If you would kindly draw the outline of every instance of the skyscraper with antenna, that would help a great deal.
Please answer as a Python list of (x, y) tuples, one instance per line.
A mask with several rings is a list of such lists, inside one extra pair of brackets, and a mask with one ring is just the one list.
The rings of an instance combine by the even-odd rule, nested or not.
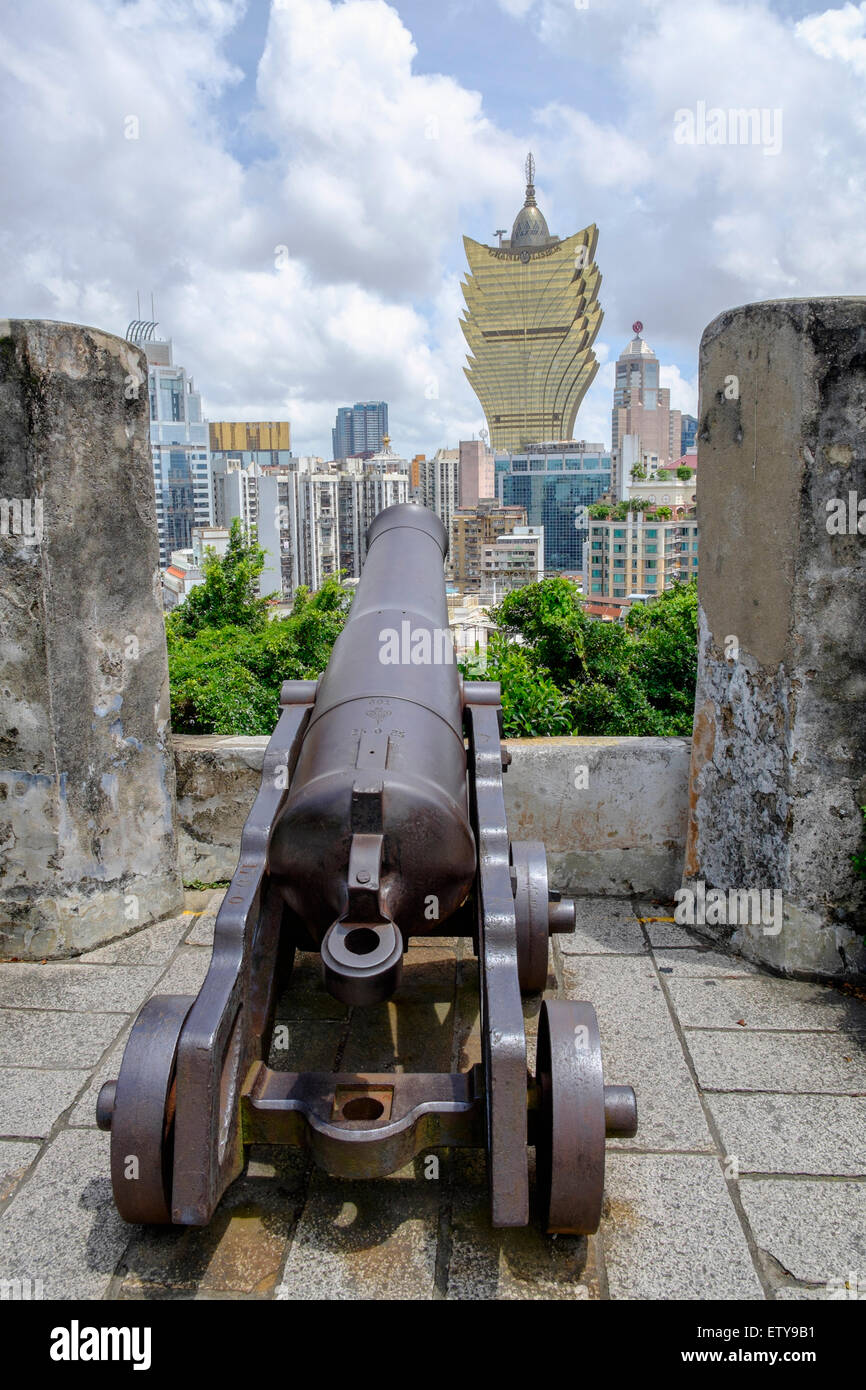
[(592, 347), (603, 317), (597, 297), (602, 278), (594, 261), (598, 232), (594, 223), (564, 240), (551, 234), (535, 199), (535, 160), (530, 152), (525, 163), (526, 185), (525, 201), (514, 222), (510, 238), (505, 240), (498, 229), (499, 246), (491, 246), (463, 237), (470, 272), (462, 285), (467, 308), (460, 322), (470, 351), (465, 372), (484, 410), (494, 450), (512, 451), (545, 441), (571, 438), (578, 408), (599, 366)]

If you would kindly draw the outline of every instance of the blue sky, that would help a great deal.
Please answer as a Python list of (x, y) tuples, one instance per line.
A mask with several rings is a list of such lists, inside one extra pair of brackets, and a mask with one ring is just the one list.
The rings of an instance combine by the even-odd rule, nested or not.
[[(41, 0), (5, 2), (0, 62), (4, 139), (0, 162), (6, 205), (0, 239), (4, 314), (83, 321), (121, 333), (135, 312), (135, 291), (155, 292), (159, 322), (202, 391), (210, 418), (291, 418), (296, 451), (328, 455), (335, 407), (358, 399), (387, 398), (395, 448), (406, 454), (452, 444), (480, 429), (484, 419), (462, 371), (466, 351), (459, 325), (464, 233), (489, 242), (496, 227), (509, 227), (522, 201), (524, 154), (536, 154), (538, 198), (552, 231), (564, 237), (596, 221), (604, 319), (596, 344), (601, 368), (577, 419), (576, 434), (608, 441), (613, 363), (638, 316), (661, 360), (674, 405), (696, 410), (699, 335), (716, 313), (749, 300), (858, 292), (865, 275), (866, 5), (772, 5), (756, 0), (415, 0)], [(677, 139), (677, 121), (701, 109), (758, 108), (778, 120), (778, 144)]]

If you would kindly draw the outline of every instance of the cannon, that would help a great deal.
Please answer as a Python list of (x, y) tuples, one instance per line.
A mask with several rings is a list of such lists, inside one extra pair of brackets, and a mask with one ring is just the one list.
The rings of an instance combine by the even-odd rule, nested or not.
[[(511, 757), (503, 743), (499, 684), (461, 679), (449, 635), (444, 575), (448, 533), (436, 514), (412, 502), (390, 507), (375, 517), (367, 533), (367, 557), (346, 625), (319, 680), (284, 683), (277, 725), (266, 750), (261, 785), (242, 834), (239, 862), (216, 918), (211, 962), (198, 996), (154, 996), (143, 1006), (130, 1033), (117, 1080), (105, 1083), (97, 1100), (97, 1124), (111, 1131), (111, 1176), (116, 1207), (128, 1222), (205, 1225), (254, 1144), (301, 1147), (327, 1174), (355, 1179), (382, 1177), (434, 1148), (475, 1147), (486, 1150), (492, 1224), (499, 1227), (527, 1225), (530, 1211), (529, 1147), (536, 1152), (536, 1205), (542, 1225), (549, 1232), (595, 1232), (602, 1208), (606, 1136), (636, 1133), (636, 1100), (631, 1087), (604, 1085), (597, 1015), (589, 1003), (545, 999), (540, 1006), (535, 1074), (528, 1074), (522, 993), (541, 993), (547, 986), (549, 935), (574, 929), (574, 904), (549, 889), (544, 845), (508, 840), (502, 779)], [(483, 1061), (465, 1073), (289, 1073), (268, 1067), (275, 1006), (290, 976), (296, 949), (320, 953), (324, 987), (345, 1004), (362, 1008), (388, 999), (398, 988), (409, 938), (433, 934), (471, 938), (478, 960)]]

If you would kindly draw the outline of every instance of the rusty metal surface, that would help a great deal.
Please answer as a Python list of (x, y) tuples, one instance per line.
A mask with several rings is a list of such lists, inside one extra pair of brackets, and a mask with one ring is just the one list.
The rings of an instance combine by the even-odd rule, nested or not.
[(171, 1172), (174, 1147), (176, 1096), (176, 1055), (181, 1029), (194, 1001), (193, 996), (157, 995), (146, 1001), (134, 1024), (125, 1050), (118, 1079), (103, 1086), (96, 1106), (101, 1127), (111, 1129), (111, 1170), (113, 1191), (118, 1211), (126, 1221), (167, 1225), (171, 1220)]
[[(207, 1224), (227, 1186), (242, 1172), (246, 1147), (253, 1142), (303, 1147), (327, 1173), (349, 1178), (384, 1176), (432, 1147), (485, 1147), (494, 1226), (523, 1226), (529, 1218), (528, 1141), (537, 1147), (540, 1193), (549, 1230), (590, 1231), (597, 1227), (603, 1185), (605, 1133), (634, 1134), (637, 1108), (630, 1087), (603, 1087), (597, 1024), (591, 1005), (543, 1003), (536, 1082), (528, 1078), (521, 989), (539, 991), (547, 984), (548, 932), (572, 928), (575, 906), (548, 890), (546, 855), (540, 842), (508, 842), (502, 776), (509, 756), (502, 744), (500, 690), (494, 682), (462, 682), (453, 662), (381, 662), (381, 632), (407, 625), (413, 640), (448, 630), (443, 564), (448, 542), (440, 520), (419, 506), (398, 506), (381, 513), (370, 528), (368, 557), (349, 619), (321, 680), (283, 684), (280, 717), (265, 755), (261, 787), (243, 831), (239, 863), (217, 917), (210, 968), (197, 998), (159, 996), (144, 1008), (133, 1029), (117, 1082), (102, 1087), (97, 1106), (98, 1123), (112, 1130), (112, 1180), (118, 1209), (127, 1220)], [(295, 947), (320, 950), (325, 987), (350, 1006), (381, 1003), (397, 988), (409, 937), (471, 934), (478, 957), (483, 1063), (467, 1074), (281, 1074), (266, 1067), (275, 1003), (290, 973)], [(131, 1186), (120, 1164), (134, 1154), (145, 1180)]]
[(473, 821), (479, 837), (477, 892), (480, 1004), (485, 1074), (488, 1167), (492, 1224), (496, 1226), (524, 1226), (529, 1218), (529, 1201), (526, 1104), (527, 1074), (525, 1032), (517, 969), (517, 930), (509, 861), (509, 847), (502, 778), (499, 688), (494, 682), (467, 682), (465, 711), (470, 763), (470, 793)]
[(477, 1074), (394, 1074), (282, 1073), (260, 1065), (252, 1067), (243, 1092), (243, 1125), (246, 1142), (278, 1144), (307, 1149), (323, 1172), (345, 1178), (382, 1177), (401, 1167), (426, 1150), (439, 1147), (478, 1147), (484, 1144), (484, 1101)]
[(177, 1065), (177, 1113), (171, 1218), (178, 1224), (207, 1224), (225, 1188), (242, 1171), (243, 1159), (239, 1119), (240, 1087), (251, 1063), (263, 1057), (273, 1005), (279, 939), (285, 908), (268, 875), (269, 849), (274, 823), (287, 793), (311, 707), (310, 682), (284, 684), (280, 719), (265, 754), (261, 787), (243, 831), (239, 863), (216, 919), (211, 965), (179, 1041)]
[(537, 1041), (536, 1084), (540, 1094), (535, 1126), (537, 1184), (543, 1223), (548, 1232), (590, 1234), (598, 1229), (603, 1201), (605, 1154), (605, 1100), (600, 1039), (595, 1011), (589, 1003), (558, 1000), (542, 1002)]
[(517, 931), (517, 957), (519, 984), (522, 991), (528, 993), (540, 993), (547, 986), (551, 906), (548, 883), (547, 857), (543, 843), (536, 841), (515, 841), (511, 843), (512, 885), (514, 894)]
[[(358, 834), (380, 834), (383, 848), (378, 866), (364, 866), (376, 874), (375, 909), (380, 921), (394, 924), (404, 940), (441, 925), (461, 907), (474, 882), (476, 857), (468, 810), (460, 680), (450, 639), (443, 566), (448, 536), (439, 518), (425, 508), (409, 503), (388, 508), (376, 517), (368, 532), (368, 553), (345, 628), (337, 639), (319, 688), (291, 790), (274, 830), (270, 861), (271, 872), (293, 914), (302, 919), (317, 949), (334, 923), (354, 917), (349, 894), (360, 885), (350, 871)], [(345, 1002), (370, 1003), (370, 980), (359, 981), (357, 998), (351, 999), (351, 981), (333, 969), (328, 976)], [(392, 634), (399, 650), (393, 651), (384, 635)], [(435, 918), (430, 911), (430, 896), (435, 897)]]

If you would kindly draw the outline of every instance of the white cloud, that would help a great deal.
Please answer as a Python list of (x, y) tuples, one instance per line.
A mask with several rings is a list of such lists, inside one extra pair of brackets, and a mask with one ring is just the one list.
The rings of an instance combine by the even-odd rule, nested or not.
[(861, 76), (866, 72), (866, 4), (855, 5), (847, 2), (841, 9), (830, 9), (819, 14), (809, 15), (796, 25), (795, 33), (813, 52), (826, 59), (837, 59), (848, 64)]
[[(666, 369), (676, 406), (694, 411), (693, 364), (702, 327), (727, 306), (769, 296), (850, 293), (866, 276), (862, 143), (866, 125), (866, 4), (823, 11), (794, 24), (757, 0), (665, 0), (664, 4), (611, 0), (580, 10), (569, 0), (499, 0), (500, 7), (574, 64), (573, 91), (557, 95), (520, 80), (522, 52), (497, 53), (515, 93), (512, 130), (495, 124), (477, 92), (455, 78), (420, 71), (412, 34), (386, 0), (288, 0), (273, 7), (246, 134), (262, 143), (258, 160), (244, 166), (225, 122), (225, 98), (243, 79), (233, 60), (232, 26), (245, 8), (241, 0), (40, 0), (38, 26), (30, 6), (6, 6), (0, 68), (0, 178), (5, 195), (0, 274), (4, 314), (81, 320), (120, 332), (135, 314), (135, 291), (156, 292), (157, 315), (202, 390), (211, 416), (291, 416), (298, 450), (326, 453), (336, 405), (379, 395), (389, 400), (395, 446), (407, 454), (449, 443), (482, 427), (482, 414), (463, 374), (461, 232), (487, 239), (519, 210), (523, 156), (530, 144), (537, 156), (539, 201), (553, 231), (563, 236), (597, 222), (605, 341), (596, 346), (602, 366), (578, 416), (577, 434), (608, 441), (613, 361), (639, 316)], [(772, 158), (753, 146), (676, 145), (673, 113), (700, 102), (725, 108), (759, 106), (782, 111), (783, 149)], [(587, 67), (597, 74), (596, 89), (583, 95)], [(126, 139), (129, 116), (138, 120), (138, 139)]]

